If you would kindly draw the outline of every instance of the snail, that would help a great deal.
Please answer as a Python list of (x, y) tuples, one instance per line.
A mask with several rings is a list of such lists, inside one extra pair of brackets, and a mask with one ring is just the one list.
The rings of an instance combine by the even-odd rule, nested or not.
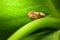
[(34, 12), (32, 11), (28, 13), (29, 18), (32, 20), (38, 19), (46, 16), (45, 15), (43, 12)]

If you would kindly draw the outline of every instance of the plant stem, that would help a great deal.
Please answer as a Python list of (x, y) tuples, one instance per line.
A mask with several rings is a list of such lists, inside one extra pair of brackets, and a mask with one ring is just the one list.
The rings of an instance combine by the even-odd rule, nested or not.
[(60, 27), (60, 21), (57, 20), (59, 19), (53, 18), (48, 17), (46, 18), (38, 19), (34, 21), (33, 21), (30, 23), (24, 26), (17, 31), (10, 37), (9, 36), (8, 40), (21, 40), (22, 39), (31, 33), (39, 29), (47, 27), (52, 28), (56, 28), (60, 29), (59, 25)]
[(52, 4), (52, 0), (45, 0), (47, 6), (50, 10), (53, 17), (55, 17), (59, 18), (60, 17), (58, 12), (53, 3)]

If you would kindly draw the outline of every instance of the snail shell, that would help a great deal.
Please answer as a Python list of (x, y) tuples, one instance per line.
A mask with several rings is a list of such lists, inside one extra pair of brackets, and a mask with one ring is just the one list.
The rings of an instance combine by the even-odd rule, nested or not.
[(30, 12), (29, 11), (28, 15), (31, 20), (33, 20), (41, 18), (45, 16), (46, 15), (42, 12), (32, 12), (34, 11)]

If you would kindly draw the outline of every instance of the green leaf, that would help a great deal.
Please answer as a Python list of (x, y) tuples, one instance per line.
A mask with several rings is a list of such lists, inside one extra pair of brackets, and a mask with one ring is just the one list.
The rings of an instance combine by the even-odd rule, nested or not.
[(28, 36), (22, 40), (60, 40), (59, 36), (60, 38), (60, 30), (55, 31), (49, 30), (47, 31), (38, 33)]

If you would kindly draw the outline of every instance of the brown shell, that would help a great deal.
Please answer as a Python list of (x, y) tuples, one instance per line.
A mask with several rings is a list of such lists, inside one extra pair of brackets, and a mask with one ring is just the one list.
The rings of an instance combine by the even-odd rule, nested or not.
[(31, 20), (33, 20), (41, 18), (45, 16), (46, 15), (42, 12), (29, 12), (28, 15)]

